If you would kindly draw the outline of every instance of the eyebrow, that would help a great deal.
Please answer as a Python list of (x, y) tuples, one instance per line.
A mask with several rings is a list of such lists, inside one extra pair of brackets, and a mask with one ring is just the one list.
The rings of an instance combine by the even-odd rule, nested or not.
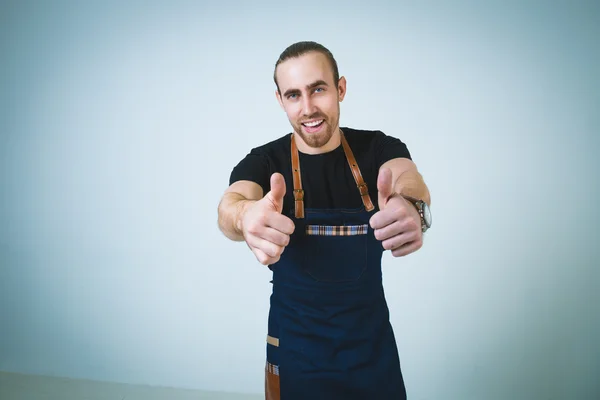
[[(306, 86), (306, 88), (310, 90), (318, 86), (328, 86), (326, 82), (322, 80), (318, 80)], [(300, 92), (299, 91), (298, 89), (289, 89), (284, 93), (284, 97), (286, 97), (292, 94), (296, 94)]]

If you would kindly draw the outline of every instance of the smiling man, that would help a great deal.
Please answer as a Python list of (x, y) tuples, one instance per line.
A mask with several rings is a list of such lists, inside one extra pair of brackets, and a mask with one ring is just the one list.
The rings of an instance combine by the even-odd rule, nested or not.
[(329, 50), (316, 42), (298, 42), (285, 49), (275, 65), (276, 98), (290, 121), (293, 131), (273, 141), (256, 147), (233, 168), (228, 187), (219, 205), (218, 218), (220, 230), (231, 240), (244, 241), (260, 263), (269, 267), (273, 273), (266, 346), (265, 399), (362, 399), (369, 400), (406, 399), (406, 394), (397, 347), (382, 284), (381, 261), (383, 251), (390, 251), (394, 257), (404, 257), (422, 248), (424, 232), (431, 226), (429, 191), (404, 142), (380, 131), (340, 127), (340, 105), (346, 94), (346, 78), (339, 76), (337, 63)]

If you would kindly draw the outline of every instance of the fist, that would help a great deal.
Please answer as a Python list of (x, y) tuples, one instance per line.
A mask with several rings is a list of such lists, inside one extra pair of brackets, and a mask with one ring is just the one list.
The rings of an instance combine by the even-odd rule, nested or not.
[(276, 173), (271, 176), (270, 184), (271, 190), (261, 199), (252, 204), (245, 212), (242, 219), (242, 233), (247, 244), (254, 254), (259, 262), (264, 265), (270, 265), (276, 263), (279, 259), (285, 248), (289, 244), (290, 236), (293, 232), (295, 228), (293, 221), (289, 218), (281, 214), (283, 207), (283, 201), (286, 191), (285, 180), (281, 174)]
[(374, 231), (375, 238), (382, 242), (383, 250), (390, 250), (395, 258), (407, 255), (421, 248), (422, 244), (422, 234), (420, 217), (415, 207), (400, 195), (394, 192), (391, 169), (384, 169), (380, 171), (377, 182), (379, 211), (370, 219), (370, 225)]

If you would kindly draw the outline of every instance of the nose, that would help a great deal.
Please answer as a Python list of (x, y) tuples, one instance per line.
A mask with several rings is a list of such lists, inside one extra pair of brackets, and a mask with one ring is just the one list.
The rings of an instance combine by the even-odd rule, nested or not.
[(316, 108), (312, 99), (310, 96), (304, 96), (303, 99), (303, 111), (304, 115), (309, 116), (313, 115), (315, 113), (316, 109)]

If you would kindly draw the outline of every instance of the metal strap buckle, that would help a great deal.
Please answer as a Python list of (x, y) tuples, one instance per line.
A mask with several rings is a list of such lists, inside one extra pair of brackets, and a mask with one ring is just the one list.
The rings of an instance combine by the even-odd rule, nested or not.
[(294, 197), (295, 201), (303, 201), (304, 197), (304, 190), (302, 189), (295, 189), (293, 193), (294, 193)]
[(369, 194), (367, 184), (365, 183), (361, 183), (363, 184), (357, 185), (357, 186), (360, 192), (361, 196), (365, 196)]

